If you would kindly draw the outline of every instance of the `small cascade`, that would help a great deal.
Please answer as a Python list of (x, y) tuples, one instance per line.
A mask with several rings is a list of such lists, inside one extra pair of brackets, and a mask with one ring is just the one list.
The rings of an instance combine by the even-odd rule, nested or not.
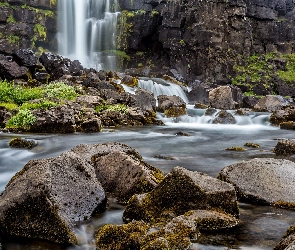
[(112, 70), (116, 69), (116, 56), (111, 52), (116, 49), (116, 32), (117, 20), (119, 13), (117, 0), (64, 0), (62, 1), (58, 1), (58, 42), (59, 54), (64, 56), (73, 60), (79, 60), (84, 67), (98, 70), (102, 69), (107, 70)]
[(175, 95), (180, 97), (187, 103), (188, 103), (188, 99), (183, 89), (179, 85), (171, 83), (171, 82), (158, 78), (140, 78), (138, 82), (138, 87), (144, 89), (148, 90), (154, 93), (154, 98), (155, 96), (156, 100), (159, 95), (166, 95), (170, 96)]

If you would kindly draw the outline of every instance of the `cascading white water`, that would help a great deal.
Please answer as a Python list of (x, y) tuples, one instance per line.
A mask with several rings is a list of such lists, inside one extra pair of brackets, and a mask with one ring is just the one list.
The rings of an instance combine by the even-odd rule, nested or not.
[(158, 95), (166, 95), (170, 96), (175, 95), (180, 97), (187, 103), (188, 103), (188, 99), (185, 93), (182, 88), (178, 85), (162, 79), (154, 78), (151, 79), (147, 78), (145, 79), (143, 78), (138, 80), (138, 87), (144, 89), (146, 89), (152, 92), (153, 92), (154, 96), (157, 100)]
[(84, 67), (89, 68), (109, 70), (116, 70), (116, 56), (111, 52), (116, 49), (116, 38), (117, 20), (119, 13), (117, 0), (63, 0), (58, 2), (58, 35), (58, 44), (59, 54), (64, 56), (73, 60), (79, 60)]

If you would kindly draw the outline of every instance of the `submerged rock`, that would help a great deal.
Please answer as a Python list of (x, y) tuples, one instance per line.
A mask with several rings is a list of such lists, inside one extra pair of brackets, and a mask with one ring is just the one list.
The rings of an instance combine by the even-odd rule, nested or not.
[(201, 209), (222, 211), (235, 216), (238, 217), (239, 213), (235, 191), (233, 186), (224, 182), (218, 180), (203, 173), (193, 172), (180, 167), (175, 167), (156, 188), (147, 194), (135, 195), (129, 200), (126, 208), (123, 214), (124, 221), (139, 220), (143, 220), (152, 224), (161, 221), (169, 220), (190, 210)]
[(13, 177), (7, 185), (1, 196), (0, 205), (0, 230), (1, 234), (31, 238), (43, 239), (59, 243), (77, 243), (77, 239), (73, 229), (80, 222), (89, 219), (92, 214), (105, 207), (105, 194), (101, 184), (97, 181), (93, 167), (88, 163), (76, 154), (72, 152), (67, 152), (55, 158), (32, 160), (27, 163), (24, 168)]
[(140, 221), (136, 221), (125, 225), (106, 225), (100, 230), (96, 236), (96, 245), (98, 249), (109, 250), (117, 250), (136, 249), (140, 249), (140, 242), (142, 237), (147, 234), (148, 226), (144, 222)]
[(15, 148), (22, 148), (31, 149), (39, 144), (36, 142), (38, 141), (26, 139), (20, 138), (15, 138), (13, 139), (9, 142), (9, 146)]
[(295, 208), (295, 163), (287, 160), (267, 158), (260, 159), (256, 158), (251, 160), (233, 164), (222, 169), (218, 176), (218, 178), (234, 185), (239, 200), (254, 203), (266, 204), (284, 208)]
[(154, 189), (164, 178), (163, 173), (159, 170), (144, 162), (141, 156), (132, 148), (124, 144), (118, 143), (103, 143), (105, 144), (87, 145), (79, 145), (72, 149), (72, 151), (80, 155), (89, 161), (94, 166), (97, 178), (101, 183), (105, 190), (117, 198), (119, 202), (126, 202), (135, 194), (145, 193)]

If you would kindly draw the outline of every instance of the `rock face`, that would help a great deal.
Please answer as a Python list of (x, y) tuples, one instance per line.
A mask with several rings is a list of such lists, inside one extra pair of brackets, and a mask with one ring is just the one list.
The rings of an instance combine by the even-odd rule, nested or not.
[[(124, 16), (125, 20), (122, 24), (125, 37), (122, 41), (122, 47), (131, 55), (130, 66), (137, 65), (140, 58), (135, 51), (141, 50), (159, 66), (164, 65), (176, 71), (186, 80), (192, 80), (197, 79), (205, 82), (226, 83), (230, 82), (229, 76), (233, 76), (233, 65), (243, 56), (272, 52), (294, 53), (294, 21), (294, 2), (287, 0), (276, 1), (236, 0), (223, 1), (217, 0), (207, 1), (183, 1), (179, 0), (171, 1), (141, 1), (142, 4), (133, 4), (128, 0), (121, 0), (123, 9), (132, 11), (143, 9), (143, 4), (145, 12)], [(132, 29), (128, 32), (130, 25)], [(146, 60), (141, 58), (141, 62)]]
[(106, 143), (104, 144), (100, 144), (88, 146), (89, 145), (80, 145), (72, 149), (72, 151), (82, 156), (90, 161), (93, 166), (94, 166), (97, 178), (100, 182), (105, 190), (117, 198), (119, 202), (125, 203), (135, 194), (145, 193), (152, 190), (163, 180), (164, 176), (162, 172), (143, 161), (141, 156), (132, 148), (124, 144), (116, 143)]
[(55, 8), (58, 1), (44, 0), (40, 1), (30, 0), (31, 1), (23, 0), (12, 1), (10, 0), (3, 0), (0, 9), (1, 16), (0, 21), (1, 32), (0, 45), (0, 53), (11, 54), (20, 48), (24, 49), (29, 48), (36, 50), (41, 47), (44, 49), (56, 50), (56, 38), (57, 26)]
[(0, 205), (0, 234), (43, 239), (59, 243), (77, 243), (76, 237), (73, 231), (74, 227), (80, 222), (89, 219), (92, 214), (105, 207), (105, 194), (103, 188), (97, 180), (93, 167), (86, 161), (73, 152), (67, 152), (55, 158), (34, 160), (27, 163), (25, 167), (10, 180), (1, 196)]
[(259, 158), (238, 163), (226, 167), (219, 173), (218, 178), (234, 185), (236, 190), (237, 194), (239, 200), (254, 203), (259, 203), (271, 205), (284, 208), (294, 208), (295, 200), (294, 184), (295, 182), (295, 164), (291, 161), (279, 159), (266, 158), (258, 159)]
[(125, 221), (129, 221), (133, 219), (138, 220), (143, 220), (152, 223), (163, 220), (172, 219), (172, 218), (194, 209), (218, 210), (232, 215), (238, 217), (239, 213), (237, 203), (235, 191), (233, 186), (208, 176), (206, 174), (190, 171), (180, 167), (175, 167), (155, 189), (149, 193), (140, 195), (134, 195), (129, 201), (123, 214), (123, 218)]

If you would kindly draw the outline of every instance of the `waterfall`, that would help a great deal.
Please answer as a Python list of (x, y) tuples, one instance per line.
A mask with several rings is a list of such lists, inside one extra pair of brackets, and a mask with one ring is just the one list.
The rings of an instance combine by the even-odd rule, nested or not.
[(79, 60), (84, 67), (89, 68), (109, 70), (116, 70), (116, 56), (112, 53), (116, 48), (116, 36), (117, 20), (119, 13), (117, 0), (63, 0), (58, 2), (58, 49), (60, 54), (73, 60)]
[(180, 97), (187, 103), (188, 103), (188, 99), (185, 93), (181, 87), (182, 86), (177, 85), (165, 80), (157, 78), (140, 78), (138, 82), (138, 87), (144, 89), (151, 91), (156, 99), (160, 95), (166, 95), (170, 96), (175, 95)]

